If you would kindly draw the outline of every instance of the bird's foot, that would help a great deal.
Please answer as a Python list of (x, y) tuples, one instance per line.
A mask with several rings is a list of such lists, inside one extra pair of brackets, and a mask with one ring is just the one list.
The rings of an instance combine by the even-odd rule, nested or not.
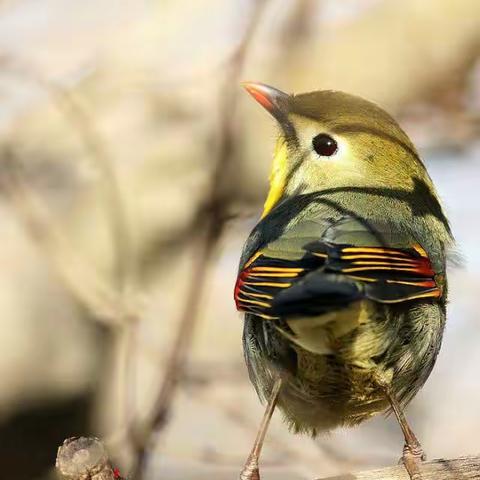
[(250, 455), (245, 464), (240, 474), (240, 480), (260, 480), (259, 468), (258, 463), (258, 458), (254, 456)]
[(426, 461), (426, 456), (419, 442), (417, 442), (411, 445), (407, 444), (404, 445), (403, 454), (401, 460), (407, 471), (409, 475), (411, 480), (422, 480), (421, 470), (420, 465), (425, 459)]

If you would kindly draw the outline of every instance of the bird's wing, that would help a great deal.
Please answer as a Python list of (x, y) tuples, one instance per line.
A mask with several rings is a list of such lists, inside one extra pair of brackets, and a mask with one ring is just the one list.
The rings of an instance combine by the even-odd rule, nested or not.
[(418, 244), (406, 241), (399, 232), (369, 228), (355, 220), (347, 219), (324, 230), (317, 240), (313, 234), (315, 225), (301, 224), (288, 233), (257, 251), (240, 270), (235, 288), (235, 299), (238, 310), (255, 314), (266, 319), (276, 319), (284, 317), (319, 315), (346, 307), (353, 302), (363, 299), (368, 299), (381, 303), (397, 303), (426, 298), (439, 299), (442, 295), (442, 283), (439, 275), (434, 272), (426, 251)]

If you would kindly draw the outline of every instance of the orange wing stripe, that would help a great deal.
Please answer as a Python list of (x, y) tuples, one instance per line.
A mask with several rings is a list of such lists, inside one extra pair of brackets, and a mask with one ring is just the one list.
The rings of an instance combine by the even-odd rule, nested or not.
[(305, 270), (301, 268), (292, 268), (272, 267), (263, 266), (261, 267), (255, 267), (251, 268), (250, 272), (277, 272), (282, 273), (282, 272), (286, 273), (291, 272), (299, 273)]
[(416, 268), (399, 267), (387, 266), (370, 267), (364, 266), (366, 267), (354, 267), (350, 268), (342, 269), (342, 272), (345, 273), (360, 271), (379, 270), (384, 270), (399, 271), (410, 272), (414, 273), (418, 271)]
[(369, 261), (365, 261), (361, 260), (363, 261), (356, 261), (352, 262), (352, 264), (357, 265), (379, 265), (396, 267), (397, 266), (415, 266), (419, 264), (415, 260), (411, 261), (407, 261), (407, 260), (399, 262), (395, 262)]
[(290, 273), (264, 273), (261, 272), (257, 273), (249, 273), (248, 277), (257, 278), (271, 277), (278, 278), (284, 278), (297, 277), (298, 273), (294, 272)]
[(411, 257), (407, 254), (398, 250), (392, 249), (373, 247), (346, 247), (342, 249), (342, 252), (349, 253), (380, 253), (396, 255), (402, 256), (407, 258)]
[[(383, 303), (397, 303), (409, 300), (425, 298), (438, 298), (442, 296), (442, 290), (437, 283), (437, 278), (426, 251), (419, 245), (414, 245), (409, 248), (394, 248), (343, 246), (320, 242), (318, 252), (306, 249), (304, 257), (294, 260), (264, 257), (262, 250), (255, 253), (247, 262), (238, 276), (235, 288), (235, 298), (237, 309), (247, 311), (266, 319), (275, 319), (280, 318), (266, 313), (273, 313), (277, 292), (271, 289), (288, 289), (299, 279), (305, 278), (307, 284), (309, 276), (304, 274), (318, 272), (319, 275), (342, 274), (355, 281), (364, 282), (363, 288), (367, 297)], [(323, 260), (315, 260), (315, 256)], [(382, 275), (381, 271), (388, 272)]]
[[(410, 260), (406, 257), (396, 256), (390, 256), (375, 254), (356, 254), (351, 255), (341, 255), (340, 258), (342, 260), (353, 260), (370, 259), (387, 260), (391, 260), (408, 261)], [(412, 261), (416, 261), (413, 258)]]

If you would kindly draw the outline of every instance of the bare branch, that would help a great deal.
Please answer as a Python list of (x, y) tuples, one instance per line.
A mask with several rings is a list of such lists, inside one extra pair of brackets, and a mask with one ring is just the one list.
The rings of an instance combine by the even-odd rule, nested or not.
[(72, 92), (49, 80), (30, 67), (16, 64), (3, 56), (4, 68), (7, 68), (9, 73), (16, 75), (20, 80), (32, 83), (46, 92), (57, 108), (78, 135), (90, 159), (100, 171), (107, 201), (106, 206), (111, 225), (110, 232), (114, 257), (113, 268), (114, 272), (113, 279), (119, 292), (128, 288), (129, 277), (133, 271), (133, 263), (131, 242), (126, 213), (124, 206), (119, 182), (114, 168), (115, 162), (94, 123), (87, 112), (80, 104)]
[(118, 472), (112, 468), (109, 459), (108, 454), (103, 443), (98, 438), (92, 437), (81, 437), (77, 438), (73, 437), (65, 440), (58, 450), (56, 462), (56, 468), (58, 473), (64, 478), (70, 480), (122, 480)]
[(5, 149), (2, 153), (2, 186), (9, 196), (18, 215), (29, 234), (42, 249), (46, 253), (45, 257), (76, 299), (84, 305), (98, 319), (111, 326), (119, 326), (126, 317), (125, 312), (121, 307), (120, 297), (110, 286), (108, 282), (101, 278), (98, 274), (70, 245), (44, 204), (29, 185), (24, 181), (25, 175), (21, 173), (21, 168), (11, 149)]
[[(39, 242), (46, 252), (49, 259), (66, 285), (75, 296), (94, 316), (110, 326), (123, 326), (127, 331), (117, 332), (116, 342), (122, 342), (126, 337), (125, 348), (119, 350), (123, 356), (119, 361), (124, 365), (125, 377), (123, 381), (125, 393), (123, 405), (124, 417), (129, 423), (129, 412), (134, 411), (135, 391), (131, 387), (133, 383), (131, 362), (135, 346), (134, 338), (139, 316), (135, 311), (134, 301), (131, 294), (136, 275), (130, 231), (125, 207), (113, 157), (89, 114), (72, 92), (51, 81), (32, 68), (18, 65), (7, 58), (3, 58), (8, 71), (23, 81), (30, 82), (44, 90), (70, 126), (74, 129), (87, 153), (87, 157), (100, 171), (106, 209), (113, 255), (112, 275), (110, 280), (99, 278), (98, 272), (91, 268), (70, 245), (39, 198), (16, 169), (14, 176), (11, 167), (14, 162), (10, 161), (8, 169), (11, 182), (7, 182), (9, 191), (16, 207), (27, 228)], [(5, 155), (13, 157), (12, 150)]]
[[(422, 474), (422, 480), (476, 480), (480, 479), (480, 456), (466, 456), (447, 460), (443, 459), (439, 459), (423, 463), (421, 468)], [(401, 465), (393, 467), (389, 467), (381, 469), (352, 474), (351, 473), (339, 476), (320, 479), (317, 480), (410, 480), (405, 468)]]
[(138, 425), (131, 431), (136, 451), (136, 462), (133, 469), (133, 477), (137, 480), (141, 479), (147, 452), (154, 436), (165, 424), (176, 387), (183, 372), (198, 318), (199, 305), (202, 298), (207, 280), (210, 260), (216, 250), (228, 217), (231, 199), (227, 197), (226, 179), (229, 167), (233, 159), (234, 123), (233, 119), (236, 106), (239, 79), (249, 47), (268, 0), (257, 0), (249, 24), (237, 49), (230, 60), (221, 98), (218, 135), (219, 141), (216, 153), (213, 159), (214, 167), (209, 190), (199, 213), (201, 221), (197, 223), (202, 230), (192, 240), (197, 246), (191, 276), (191, 280), (176, 336), (166, 365), (164, 378), (153, 408), (152, 418), (143, 425)]
[[(56, 465), (57, 470), (66, 480), (123, 480), (118, 471), (111, 466), (108, 454), (102, 441), (94, 437), (68, 438), (58, 450)], [(453, 459), (439, 459), (422, 463), (422, 480), (480, 480), (480, 456), (465, 456)], [(410, 480), (404, 466), (399, 465), (365, 472), (344, 474), (340, 476), (324, 478), (319, 480)]]

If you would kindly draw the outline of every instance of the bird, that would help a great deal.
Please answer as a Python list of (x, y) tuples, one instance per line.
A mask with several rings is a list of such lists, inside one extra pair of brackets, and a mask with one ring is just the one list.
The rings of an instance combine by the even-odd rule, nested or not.
[(261, 401), (267, 406), (252, 449), (240, 474), (241, 480), (258, 480), (260, 455), (272, 413), (278, 407), (291, 431), (315, 436), (342, 426), (355, 426), (379, 413), (394, 414), (405, 438), (401, 460), (412, 480), (421, 480), (421, 465), (426, 456), (404, 413), (405, 408), (429, 377), (440, 349), (446, 318), (447, 288), (446, 259), (454, 244), (453, 235), (433, 183), (413, 143), (392, 116), (374, 103), (354, 95), (334, 90), (323, 90), (291, 95), (264, 83), (244, 82), (242, 87), (273, 116), (278, 130), (268, 192), (261, 217), (249, 235), (242, 251), (234, 293), (237, 310), (244, 314), (243, 349), (249, 377)]

